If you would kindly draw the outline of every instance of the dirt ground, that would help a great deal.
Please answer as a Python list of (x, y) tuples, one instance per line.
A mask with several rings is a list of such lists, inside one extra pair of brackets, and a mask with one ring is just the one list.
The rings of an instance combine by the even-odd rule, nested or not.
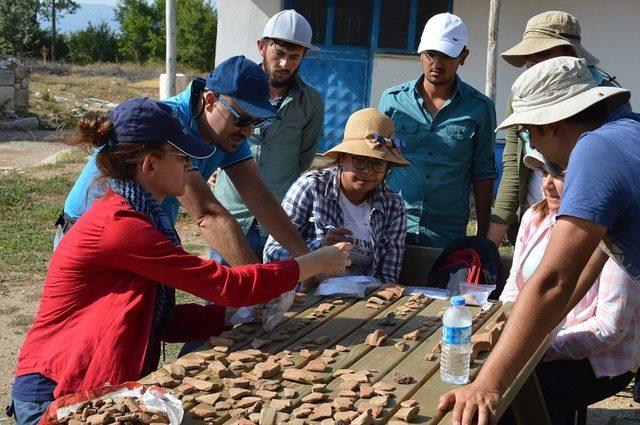
[[(33, 96), (34, 110), (40, 118), (54, 125), (61, 123), (60, 118), (51, 118), (56, 112), (71, 113), (70, 108), (63, 107), (58, 99), (63, 97), (74, 99), (73, 108), (84, 107), (76, 94), (77, 90), (85, 91), (88, 86), (95, 85), (90, 96), (108, 100), (121, 101), (123, 89), (131, 96), (157, 92), (156, 79), (152, 79), (155, 70), (149, 68), (141, 70), (123, 67), (77, 69), (66, 66), (53, 69), (44, 65), (41, 69), (35, 68), (33, 76), (33, 88), (40, 93)], [(34, 275), (31, 280), (21, 283), (12, 282), (8, 277), (9, 270), (0, 270), (0, 407), (10, 402), (10, 394), (18, 351), (38, 307), (44, 274)], [(55, 168), (39, 165), (44, 160), (50, 159), (52, 155), (67, 148), (63, 144), (42, 141), (51, 132), (19, 133), (0, 132), (0, 176), (9, 169), (17, 169), (31, 177), (48, 178), (54, 174), (71, 171), (79, 173), (83, 165), (76, 162), (65, 163)], [(608, 425), (613, 420), (626, 418), (640, 424), (640, 404), (634, 403), (628, 389), (616, 395), (590, 407), (587, 424)], [(179, 222), (178, 229), (186, 249), (204, 256), (207, 249), (195, 226), (187, 220)], [(78, 88), (73, 74), (92, 79)], [(12, 423), (10, 419), (0, 412), (0, 423)], [(171, 346), (171, 355), (175, 356), (176, 348)], [(119, 93), (117, 98), (111, 99), (111, 93)], [(101, 87), (97, 87), (106, 78), (106, 83)], [(47, 86), (51, 91), (45, 96)]]

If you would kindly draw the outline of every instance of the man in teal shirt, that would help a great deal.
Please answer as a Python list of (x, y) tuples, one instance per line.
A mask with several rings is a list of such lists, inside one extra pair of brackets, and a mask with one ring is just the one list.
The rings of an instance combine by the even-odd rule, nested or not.
[(448, 13), (433, 16), (425, 26), (418, 51), (421, 55), (423, 74), (420, 78), (386, 90), (381, 97), (379, 110), (394, 120), (396, 135), (406, 143), (402, 153), (413, 163), (410, 167), (393, 169), (387, 183), (404, 198), (407, 209), (408, 227), (407, 243), (442, 248), (453, 239), (465, 236), (470, 212), (469, 203), (470, 189), (473, 185), (477, 222), (477, 234), (485, 237), (488, 229), (494, 181), (497, 176), (494, 154), (494, 131), (496, 124), (494, 104), (490, 99), (459, 79), (456, 72), (468, 55), (466, 26), (460, 18)]
[[(299, 67), (307, 49), (311, 47), (312, 31), (311, 27), (304, 17), (293, 10), (284, 10), (273, 16), (265, 26), (262, 39), (257, 41), (259, 51), (263, 59), (262, 67), (269, 78), (270, 100), (272, 104), (280, 112), (281, 120), (268, 120), (263, 124), (254, 128), (253, 133), (248, 139), (250, 149), (263, 181), (277, 200), (281, 202), (290, 186), (310, 165), (314, 157), (321, 136), (324, 116), (324, 105), (320, 94), (316, 89), (304, 82), (298, 74)], [(221, 173), (217, 179), (215, 187), (215, 196), (235, 218), (246, 235), (249, 244), (258, 258), (262, 259), (262, 253), (268, 234), (246, 205), (227, 173)], [(214, 259), (222, 260), (218, 253), (212, 252)]]

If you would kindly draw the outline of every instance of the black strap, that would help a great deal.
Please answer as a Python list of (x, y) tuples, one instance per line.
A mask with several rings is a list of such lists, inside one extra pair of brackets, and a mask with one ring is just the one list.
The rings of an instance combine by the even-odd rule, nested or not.
[(194, 119), (196, 119), (201, 115), (204, 110), (204, 103), (201, 110), (197, 111), (198, 100), (204, 91), (206, 87), (206, 83), (204, 79), (199, 77), (197, 77), (192, 80), (191, 87), (191, 91), (189, 103), (190, 119), (189, 126), (191, 126)]
[(75, 219), (74, 219), (63, 211), (62, 211), (58, 217), (54, 225), (57, 226), (61, 226), (63, 235), (64, 233), (65, 235), (68, 231), (76, 221)]

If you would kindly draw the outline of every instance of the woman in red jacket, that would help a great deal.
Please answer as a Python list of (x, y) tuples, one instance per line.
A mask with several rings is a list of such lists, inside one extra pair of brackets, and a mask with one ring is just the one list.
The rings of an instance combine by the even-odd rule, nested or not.
[[(188, 253), (181, 247), (178, 235), (159, 205), (166, 196), (179, 196), (184, 193), (186, 173), (191, 170), (191, 157), (200, 158), (210, 156), (215, 149), (192, 136), (184, 133), (178, 120), (172, 117), (170, 106), (143, 97), (125, 101), (105, 118), (94, 117), (81, 120), (76, 133), (69, 143), (73, 145), (98, 148), (97, 163), (102, 175), (93, 183), (102, 186), (105, 192), (65, 235), (51, 259), (38, 312), (20, 351), (12, 396), (17, 424), (35, 424), (51, 401), (65, 394), (138, 379), (157, 368), (161, 341), (172, 342), (198, 341), (219, 333), (225, 325), (225, 306), (234, 307), (263, 303), (293, 289), (297, 282), (319, 273), (334, 274), (342, 272), (348, 263), (349, 244), (337, 245), (287, 261), (230, 268)], [(214, 303), (206, 306), (194, 304), (175, 305), (175, 289), (183, 290)]]

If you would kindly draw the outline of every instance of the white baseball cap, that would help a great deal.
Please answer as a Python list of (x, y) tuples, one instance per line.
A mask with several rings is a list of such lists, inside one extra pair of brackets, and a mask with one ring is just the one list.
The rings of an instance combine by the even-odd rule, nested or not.
[(417, 52), (421, 53), (428, 50), (435, 50), (443, 53), (451, 57), (458, 57), (468, 42), (468, 35), (467, 28), (462, 19), (455, 15), (448, 13), (443, 13), (435, 15), (429, 19), (425, 25)]
[(317, 49), (311, 45), (312, 35), (312, 28), (305, 18), (294, 10), (284, 10), (271, 17), (265, 26), (262, 37), (280, 40), (312, 49)]

